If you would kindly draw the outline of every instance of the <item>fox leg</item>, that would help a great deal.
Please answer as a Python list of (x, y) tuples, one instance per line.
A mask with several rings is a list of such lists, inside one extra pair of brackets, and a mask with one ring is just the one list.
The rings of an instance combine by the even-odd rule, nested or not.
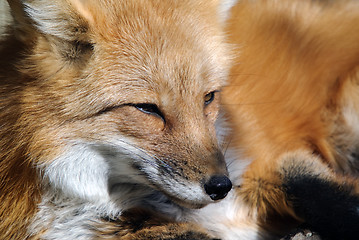
[[(262, 161), (261, 168), (255, 165), (254, 169), (249, 169), (243, 176), (243, 183), (236, 193), (243, 199), (245, 203), (251, 206), (253, 216), (257, 218), (259, 225), (271, 232), (279, 235), (284, 233), (291, 228), (304, 222), (310, 226), (312, 230), (317, 231), (320, 235), (329, 239), (358, 239), (359, 233), (359, 187), (358, 180), (340, 176), (332, 171), (320, 158), (305, 151), (299, 151), (285, 154), (284, 154), (275, 162), (268, 166)], [(256, 168), (258, 172), (253, 172)]]
[(281, 236), (289, 233), (290, 229), (295, 227), (304, 221), (300, 218), (298, 218), (290, 204), (287, 200), (285, 190), (281, 176), (278, 170), (278, 166), (273, 164), (274, 163), (260, 161), (256, 162), (254, 161), (242, 176), (242, 181), (240, 187), (235, 190), (240, 202), (245, 205), (250, 209), (249, 216), (254, 221), (263, 229), (274, 235)]

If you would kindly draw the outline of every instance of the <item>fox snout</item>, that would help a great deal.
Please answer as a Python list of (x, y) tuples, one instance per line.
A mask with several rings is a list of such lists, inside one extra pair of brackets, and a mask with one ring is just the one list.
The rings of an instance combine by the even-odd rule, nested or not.
[(211, 171), (209, 168), (208, 172), (211, 172), (210, 177), (205, 180), (203, 186), (205, 192), (212, 200), (217, 201), (215, 200), (220, 200), (226, 197), (228, 193), (232, 188), (232, 184), (229, 178), (228, 177), (228, 173), (225, 162), (224, 156), (223, 156), (222, 152), (219, 151), (213, 156), (215, 160), (212, 169), (215, 169)]
[[(232, 188), (232, 183), (228, 176), (228, 173), (223, 154), (219, 150), (214, 154), (199, 154), (197, 155), (188, 151), (175, 151), (177, 154), (166, 161), (166, 164), (160, 166), (159, 177), (154, 183), (163, 192), (180, 205), (187, 207), (195, 208), (202, 207), (214, 201), (220, 200), (226, 197), (228, 193)], [(187, 153), (187, 156), (183, 156), (183, 153)]]

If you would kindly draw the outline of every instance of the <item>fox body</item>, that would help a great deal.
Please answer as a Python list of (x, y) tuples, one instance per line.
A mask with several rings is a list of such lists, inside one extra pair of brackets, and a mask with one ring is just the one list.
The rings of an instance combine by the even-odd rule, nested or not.
[(359, 86), (358, 70), (359, 64), (359, 4), (355, 1), (241, 1), (233, 10), (232, 17), (228, 22), (228, 30), (231, 42), (236, 45), (239, 53), (231, 72), (229, 82), (222, 95), (224, 107), (229, 115), (232, 129), (232, 144), (235, 149), (241, 149), (242, 157), (253, 160), (241, 178), (241, 187), (235, 189), (242, 205), (251, 205), (251, 215), (258, 219), (259, 225), (280, 232), (290, 224), (289, 219), (305, 220), (324, 236), (333, 239), (357, 239), (358, 235), (357, 225), (359, 221), (358, 211), (359, 131)]
[[(240, 1), (229, 15), (235, 1), (161, 1), (93, 1), (67, 0), (45, 1), (14, 1), (9, 1), (14, 20), (0, 44), (0, 109), (0, 174), (1, 180), (0, 237), (6, 239), (270, 239), (304, 220), (321, 233), (346, 234), (347, 240), (357, 232), (358, 213), (357, 180), (358, 99), (357, 66), (359, 62), (359, 16), (357, 3), (347, 1), (329, 2), (299, 1)], [(336, 229), (337, 217), (345, 224)], [(330, 218), (325, 218), (329, 208), (334, 212)]]

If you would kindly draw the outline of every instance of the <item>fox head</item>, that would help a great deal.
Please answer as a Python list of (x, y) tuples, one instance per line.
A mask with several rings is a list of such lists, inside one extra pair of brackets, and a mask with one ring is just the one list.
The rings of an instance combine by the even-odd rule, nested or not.
[(36, 0), (19, 2), (10, 1), (15, 21), (17, 40), (24, 43), (23, 56), (18, 66), (22, 76), (16, 83), (21, 90), (19, 103), (21, 111), (19, 123), (24, 134), (31, 135), (27, 153), (48, 181), (50, 187), (69, 195), (93, 201), (106, 201), (119, 193), (122, 185), (141, 185), (161, 192), (182, 206), (201, 207), (215, 200), (224, 198), (231, 187), (223, 155), (218, 142), (215, 127), (219, 112), (219, 94), (227, 76), (229, 65), (229, 46), (225, 43), (222, 28), (227, 12), (234, 1), (207, 0), (203, 1), (118, 0), (59, 0), (53, 1)]

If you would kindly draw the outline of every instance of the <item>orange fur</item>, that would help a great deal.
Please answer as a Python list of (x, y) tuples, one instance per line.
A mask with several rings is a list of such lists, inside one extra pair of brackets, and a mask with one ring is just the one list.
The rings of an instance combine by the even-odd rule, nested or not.
[[(357, 176), (358, 168), (353, 167), (345, 156), (345, 152), (339, 150), (339, 145), (352, 145), (357, 144), (358, 135), (349, 137), (356, 130), (343, 119), (344, 108), (349, 105), (353, 105), (353, 115), (358, 116), (358, 80), (357, 74), (359, 63), (359, 4), (355, 1), (316, 2), (312, 1), (272, 1), (240, 1), (233, 10), (228, 29), (230, 40), (236, 47), (239, 56), (231, 72), (230, 81), (222, 96), (224, 106), (228, 111), (233, 129), (232, 144), (237, 148), (243, 150), (244, 156), (253, 160), (243, 177), (243, 183), (238, 192), (252, 208), (257, 210), (260, 222), (266, 223), (271, 215), (291, 216), (298, 218), (288, 204), (281, 183), (282, 179), (278, 169), (282, 168), (283, 155), (289, 152), (303, 151), (317, 155), (337, 172)], [(342, 142), (338, 141), (340, 136)]]
[[(82, 225), (69, 232), (76, 237), (86, 229), (88, 234), (94, 234), (97, 226), (95, 222), (110, 226), (115, 225), (103, 219), (103, 216), (120, 214), (132, 202), (129, 198), (118, 204), (113, 193), (125, 181), (124, 188), (130, 186), (130, 190), (123, 191), (138, 201), (143, 197), (148, 197), (144, 192), (162, 195), (159, 199), (169, 198), (182, 206), (197, 208), (214, 201), (205, 190), (203, 184), (215, 175), (220, 175), (229, 181), (226, 166), (216, 138), (214, 124), (217, 118), (219, 103), (217, 93), (224, 83), (229, 68), (228, 45), (224, 43), (223, 18), (219, 1), (165, 1), (159, 0), (147, 1), (82, 1), (78, 0), (32, 1), (8, 0), (14, 20), (0, 44), (0, 181), (0, 236), (5, 239), (48, 238), (68, 233), (56, 227), (56, 221), (63, 225), (61, 209), (67, 204), (69, 209), (73, 207), (72, 201), (78, 202), (80, 211), (84, 208), (81, 204), (94, 207), (95, 219), (81, 219), (92, 223)], [(144, 186), (145, 191), (133, 191), (132, 185)], [(181, 178), (179, 185), (187, 194), (181, 192), (173, 182)], [(137, 159), (132, 163), (128, 161), (129, 151)], [(211, 93), (216, 97), (205, 104)], [(104, 214), (98, 209), (107, 208)], [(124, 174), (130, 175), (117, 180)], [(68, 220), (68, 228), (73, 227)]]
[[(248, 236), (257, 239), (267, 235), (263, 228), (276, 233), (289, 230), (288, 217), (296, 223), (305, 220), (294, 209), (283, 185), (287, 175), (316, 177), (328, 183), (336, 183), (349, 188), (349, 194), (356, 196), (359, 190), (357, 183), (358, 165), (350, 156), (357, 154), (359, 130), (355, 128), (359, 120), (358, 78), (359, 54), (359, 4), (354, 1), (264, 0), (241, 0), (233, 11), (227, 29), (230, 44), (235, 48), (239, 57), (232, 68), (228, 86), (222, 92), (223, 107), (227, 112), (231, 126), (231, 147), (242, 152), (244, 157), (253, 161), (242, 176), (229, 176), (242, 181), (223, 202), (215, 203), (219, 198), (212, 197), (204, 187), (212, 176), (227, 178), (228, 173), (217, 138), (215, 126), (220, 108), (218, 92), (225, 83), (230, 66), (231, 52), (222, 29), (225, 18), (219, 14), (229, 8), (233, 1), (221, 9), (218, 0), (182, 0), (178, 1), (148, 0), (129, 1), (36, 0), (30, 1), (8, 0), (15, 21), (0, 44), (0, 203), (0, 237), (6, 239), (26, 239), (59, 238), (69, 233), (74, 238), (90, 235), (99, 239), (150, 239), (176, 238), (213, 239), (203, 229), (231, 240)], [(193, 210), (208, 204), (208, 208)], [(227, 212), (217, 214), (223, 207)], [(62, 228), (63, 224), (72, 231)], [(137, 209), (147, 208), (145, 212)]]

